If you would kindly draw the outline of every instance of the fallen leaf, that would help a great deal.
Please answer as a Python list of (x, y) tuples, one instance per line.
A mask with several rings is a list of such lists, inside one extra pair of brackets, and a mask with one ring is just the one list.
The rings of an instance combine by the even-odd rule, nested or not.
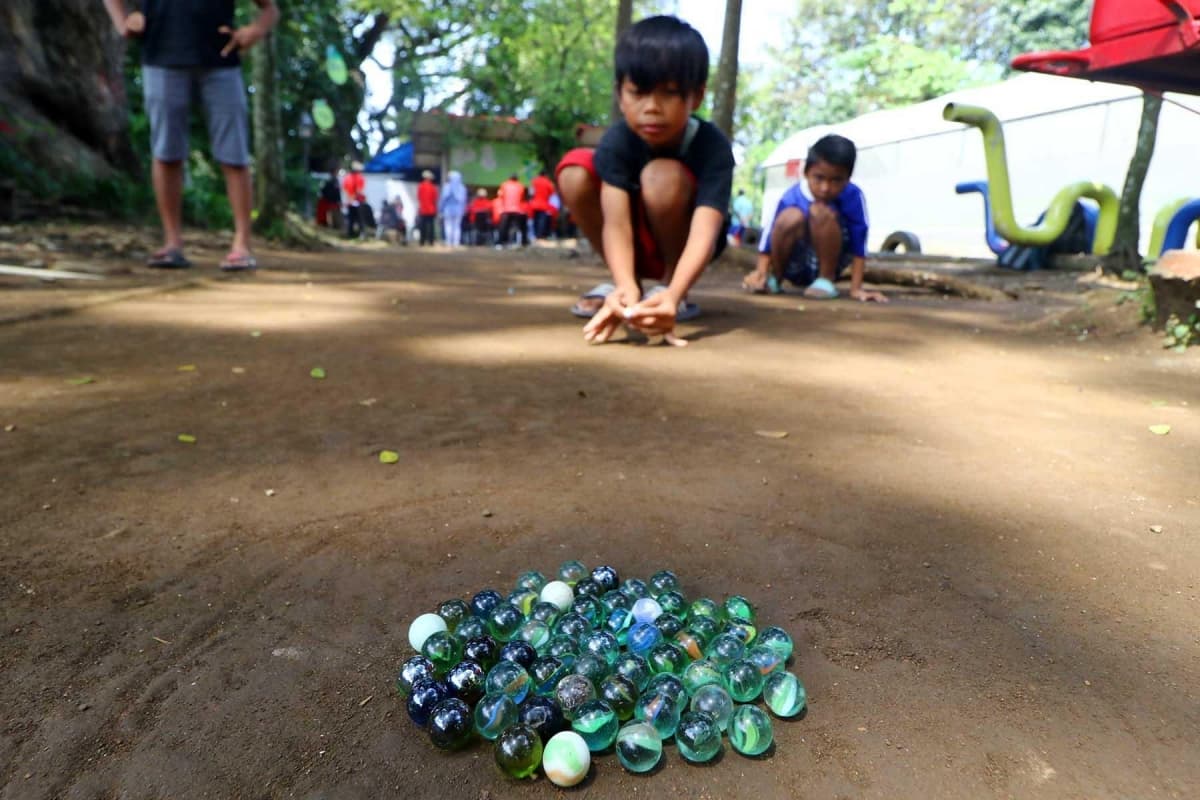
[(67, 382), (76, 386), (94, 383), (96, 379), (91, 376), (86, 376), (69, 379)]
[(326, 373), (324, 369), (320, 367), (314, 367), (310, 372), (311, 377), (318, 380), (326, 378)]
[(1160, 436), (1168, 434), (1171, 430), (1171, 426), (1168, 424), (1157, 424), (1149, 426), (1149, 430), (1156, 435), (1160, 435)]
[(386, 464), (393, 464), (399, 462), (399, 455), (397, 452), (388, 450), (382, 450), (379, 454), (379, 462)]
[(192, 372), (196, 371), (196, 365), (192, 364), (185, 364), (177, 367), (177, 371), (184, 372)]
[(1157, 534), (1163, 532), (1163, 525), (1150, 525), (1149, 528), (1150, 531)]
[(255, 338), (261, 337), (262, 333), (262, 332), (258, 330), (255, 330), (250, 332), (250, 336), (251, 336)]
[(370, 407), (377, 403), (377, 399), (372, 397), (359, 401), (359, 404), (366, 407)]
[(190, 434), (180, 434), (177, 436), (177, 440), (182, 443), (192, 444), (196, 443), (197, 440), (195, 436)]
[(246, 372), (245, 368), (239, 366), (231, 367), (231, 371), (235, 374), (243, 374)]
[(271, 497), (275, 496), (276, 493), (274, 489), (266, 489), (264, 493), (267, 497)]
[(789, 435), (788, 431), (760, 430), (756, 430), (755, 434), (761, 437), (775, 439), (783, 439), (788, 437)]
[(795, 307), (797, 311), (804, 311), (806, 310), (806, 306), (804, 304), (800, 304)]
[(10, 424), (5, 426), (4, 430), (7, 432), (12, 432), (16, 430), (17, 426), (14, 424)]

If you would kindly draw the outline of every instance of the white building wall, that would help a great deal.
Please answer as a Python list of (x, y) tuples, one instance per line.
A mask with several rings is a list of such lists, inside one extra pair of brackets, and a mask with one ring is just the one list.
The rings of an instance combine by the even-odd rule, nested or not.
[[(1119, 195), (1135, 144), (1142, 100), (1135, 89), (1031, 74), (995, 86), (959, 92), (905, 109), (870, 114), (837, 126), (823, 126), (795, 134), (766, 160), (763, 225), (768, 225), (780, 196), (792, 182), (786, 177), (787, 161), (802, 158), (812, 142), (829, 131), (840, 133), (859, 143), (858, 162), (853, 179), (866, 193), (871, 224), (868, 246), (876, 250), (891, 231), (908, 230), (919, 236), (925, 253), (987, 257), (982, 198), (979, 194), (957, 195), (953, 189), (958, 182), (987, 179), (981, 134), (975, 129), (942, 120), (941, 112), (947, 100), (982, 106), (996, 113), (1004, 125), (1015, 214), (1022, 224), (1032, 224), (1060, 188), (1083, 179), (1109, 184)], [(1179, 107), (1178, 102), (1200, 110), (1200, 99), (1169, 95), (1160, 119), (1158, 143), (1142, 196), (1142, 248), (1146, 247), (1154, 217), (1162, 206), (1182, 196), (1200, 196), (1200, 160), (1193, 155), (1200, 138), (1200, 112)]]

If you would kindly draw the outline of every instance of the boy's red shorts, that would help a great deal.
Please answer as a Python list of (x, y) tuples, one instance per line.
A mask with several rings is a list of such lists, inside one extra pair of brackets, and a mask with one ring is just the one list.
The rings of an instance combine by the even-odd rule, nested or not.
[[(638, 277), (653, 280), (662, 280), (666, 274), (666, 263), (650, 230), (644, 207), (637, 193), (631, 195), (634, 236), (635, 270)], [(559, 174), (565, 167), (572, 166), (584, 167), (593, 178), (600, 181), (594, 165), (594, 148), (575, 148), (566, 153), (555, 169), (556, 183)]]

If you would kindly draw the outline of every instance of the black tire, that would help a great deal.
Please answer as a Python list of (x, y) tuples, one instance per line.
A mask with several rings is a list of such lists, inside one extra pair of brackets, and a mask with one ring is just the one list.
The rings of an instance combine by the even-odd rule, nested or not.
[(901, 247), (904, 253), (914, 254), (921, 253), (921, 247), (919, 238), (915, 234), (905, 231), (896, 231), (887, 236), (881, 246), (881, 252), (896, 253)]

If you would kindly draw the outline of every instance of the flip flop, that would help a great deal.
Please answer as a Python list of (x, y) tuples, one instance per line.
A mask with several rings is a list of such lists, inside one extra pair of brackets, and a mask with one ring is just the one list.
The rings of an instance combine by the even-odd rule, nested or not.
[[(615, 286), (610, 283), (601, 283), (579, 297), (580, 300), (593, 299), (605, 300), (609, 294), (615, 291)], [(589, 319), (594, 316), (598, 308), (594, 310), (589, 310), (581, 306), (578, 301), (570, 308), (570, 313), (578, 318)]]
[(191, 262), (186, 258), (181, 250), (176, 248), (163, 248), (151, 254), (146, 263), (148, 267), (164, 269), (181, 269), (188, 268), (192, 266)]
[(224, 271), (240, 271), (253, 270), (257, 268), (257, 262), (255, 257), (250, 253), (243, 253), (229, 252), (220, 264), (220, 269)]
[(838, 297), (838, 291), (835, 285), (830, 281), (822, 277), (817, 277), (805, 290), (804, 295), (806, 298), (824, 300)]

